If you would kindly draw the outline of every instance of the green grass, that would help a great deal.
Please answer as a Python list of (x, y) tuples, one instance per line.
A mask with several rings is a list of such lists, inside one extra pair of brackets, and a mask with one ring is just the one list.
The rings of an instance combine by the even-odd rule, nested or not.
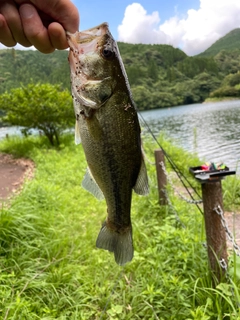
[[(100, 202), (80, 186), (86, 168), (86, 164), (81, 145), (75, 147), (72, 136), (64, 136), (60, 148), (52, 149), (43, 138), (30, 137), (25, 139), (15, 138), (1, 141), (0, 146), (1, 151), (32, 158), (36, 165), (34, 180), (26, 181), (20, 194), (11, 199), (11, 205), (2, 206), (0, 213), (0, 318), (15, 320), (24, 319), (31, 320), (40, 319), (44, 320), (57, 319), (61, 320), (96, 319), (168, 319), (190, 320), (240, 319), (240, 295), (239, 258), (231, 256), (230, 261), (231, 282), (219, 284), (217, 288), (212, 288), (206, 250), (202, 244), (205, 240), (202, 216), (195, 206), (182, 201), (174, 196), (170, 189), (170, 198), (182, 223), (177, 220), (172, 206), (158, 206), (155, 166), (148, 163), (148, 168), (151, 184), (151, 191), (148, 197), (133, 196), (132, 214), (135, 255), (133, 261), (122, 268), (115, 264), (113, 255), (103, 250), (96, 249), (95, 242), (102, 223), (106, 215), (106, 207), (104, 201)], [(180, 166), (187, 172), (186, 166), (196, 161), (196, 157), (192, 157), (167, 143), (166, 148), (171, 152)], [(147, 157), (153, 162), (153, 144), (146, 142)]]

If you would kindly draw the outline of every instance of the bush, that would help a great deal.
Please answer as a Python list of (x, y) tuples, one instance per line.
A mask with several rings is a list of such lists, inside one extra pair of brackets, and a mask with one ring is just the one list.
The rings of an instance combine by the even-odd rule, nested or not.
[(74, 116), (72, 104), (72, 100), (70, 94), (67, 90), (62, 90), (60, 85), (42, 84), (35, 84), (31, 83), (26, 86), (14, 89), (1, 95), (0, 98), (0, 109), (6, 113), (1, 119), (2, 121), (12, 125), (24, 126), (24, 133), (28, 134), (29, 130), (33, 128), (38, 130), (46, 135), (52, 145), (56, 144), (59, 145), (59, 136), (62, 131), (72, 125), (74, 121)]

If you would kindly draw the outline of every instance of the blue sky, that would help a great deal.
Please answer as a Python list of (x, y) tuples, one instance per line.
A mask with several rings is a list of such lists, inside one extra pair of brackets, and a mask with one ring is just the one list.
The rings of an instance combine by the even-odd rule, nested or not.
[(104, 22), (108, 22), (112, 33), (116, 40), (132, 43), (158, 43), (169, 44), (180, 48), (189, 55), (195, 55), (207, 49), (210, 45), (233, 29), (240, 27), (240, 0), (138, 0), (134, 1), (126, 0), (73, 0), (80, 13), (80, 30), (84, 30)]
[(177, 10), (178, 14), (182, 16), (186, 16), (189, 8), (197, 9), (199, 8), (200, 0), (143, 0), (139, 1), (119, 0), (101, 0), (103, 1), (95, 0), (75, 0), (71, 2), (73, 2), (77, 7), (79, 11), (80, 15), (80, 29), (83, 30), (94, 26), (103, 22), (108, 22), (113, 36), (117, 39), (118, 35), (117, 28), (122, 22), (126, 8), (133, 3), (136, 2), (142, 5), (149, 15), (150, 14), (155, 11), (159, 11), (160, 21), (161, 23), (175, 15)]
[[(80, 16), (80, 30), (84, 30), (95, 26), (103, 22), (108, 22), (110, 27), (111, 32), (116, 40), (131, 43), (162, 44), (168, 44), (181, 49), (190, 56), (203, 52), (217, 40), (235, 28), (240, 28), (240, 0), (137, 0), (133, 1), (129, 0), (72, 0), (79, 10)], [(24, 49), (17, 44), (16, 49)], [(3, 47), (0, 43), (0, 48)]]

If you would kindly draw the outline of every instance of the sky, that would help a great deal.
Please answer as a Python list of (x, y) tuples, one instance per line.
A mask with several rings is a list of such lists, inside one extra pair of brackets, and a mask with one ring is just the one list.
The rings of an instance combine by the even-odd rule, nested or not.
[(205, 50), (218, 39), (234, 29), (240, 27), (240, 0), (139, 0), (135, 2), (128, 0), (72, 0), (79, 10), (80, 16), (80, 30), (84, 30), (95, 26), (103, 22), (108, 22), (111, 32), (116, 40), (131, 43), (162, 44), (168, 44), (181, 49), (189, 55), (195, 55)]

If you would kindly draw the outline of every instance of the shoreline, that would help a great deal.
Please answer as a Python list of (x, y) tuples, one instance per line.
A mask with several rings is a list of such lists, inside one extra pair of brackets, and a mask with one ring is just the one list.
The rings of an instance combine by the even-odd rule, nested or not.
[(232, 97), (222, 97), (220, 98), (208, 98), (203, 102), (202, 103), (202, 104), (209, 103), (219, 102), (230, 101), (235, 101), (240, 100), (240, 97), (236, 98)]

